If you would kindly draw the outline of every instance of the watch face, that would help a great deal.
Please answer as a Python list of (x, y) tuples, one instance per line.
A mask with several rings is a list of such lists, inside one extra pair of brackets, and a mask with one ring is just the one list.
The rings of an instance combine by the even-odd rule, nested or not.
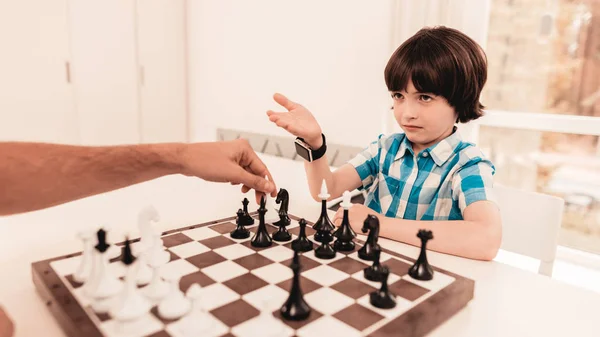
[(295, 143), (296, 151), (302, 158), (303, 158), (308, 161), (311, 161), (310, 154), (310, 150), (304, 147), (300, 144), (297, 142)]

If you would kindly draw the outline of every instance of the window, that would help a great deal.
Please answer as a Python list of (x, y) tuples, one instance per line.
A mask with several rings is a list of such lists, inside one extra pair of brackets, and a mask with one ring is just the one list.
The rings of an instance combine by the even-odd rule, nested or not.
[(560, 196), (566, 200), (564, 219), (559, 244), (600, 254), (600, 0), (557, 0), (553, 1), (527, 0), (492, 0), (486, 48), (489, 64), (488, 81), (482, 95), (482, 102), (490, 111), (491, 118), (483, 123), (479, 130), (479, 144), (493, 160), (497, 168), (496, 181), (503, 184)]

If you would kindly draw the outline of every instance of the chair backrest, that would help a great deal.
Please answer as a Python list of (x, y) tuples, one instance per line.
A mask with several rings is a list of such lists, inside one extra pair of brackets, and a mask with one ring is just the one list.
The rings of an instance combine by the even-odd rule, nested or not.
[(540, 193), (526, 191), (500, 185), (495, 185), (494, 190), (501, 213), (503, 228), (501, 249), (540, 260), (539, 274), (551, 276), (557, 248), (558, 236), (563, 216), (564, 200), (558, 197)]

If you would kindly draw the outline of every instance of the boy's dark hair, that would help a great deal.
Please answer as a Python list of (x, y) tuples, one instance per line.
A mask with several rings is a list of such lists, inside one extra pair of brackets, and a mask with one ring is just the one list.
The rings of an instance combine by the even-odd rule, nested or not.
[(440, 26), (431, 28), (427, 27), (420, 30), (398, 47), (391, 57), (385, 69), (385, 81), (390, 92), (405, 90), (410, 79), (418, 92), (428, 92), (445, 98), (458, 114), (457, 122), (465, 123), (483, 116), (484, 107), (479, 101), (481, 91), (487, 79), (487, 58), (484, 51), (476, 42), (460, 31), (446, 27)]

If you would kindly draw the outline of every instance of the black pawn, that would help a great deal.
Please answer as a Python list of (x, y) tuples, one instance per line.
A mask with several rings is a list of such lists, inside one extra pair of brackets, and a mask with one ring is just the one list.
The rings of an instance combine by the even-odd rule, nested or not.
[(327, 211), (327, 200), (323, 199), (321, 203), (321, 212), (320, 216), (313, 226), (313, 229), (317, 231), (314, 236), (315, 241), (322, 242), (324, 232), (330, 232), (335, 230), (335, 226), (329, 218)]
[(244, 239), (249, 237), (250, 236), (250, 232), (249, 230), (245, 228), (244, 221), (244, 213), (242, 209), (238, 209), (236, 221), (237, 226), (235, 230), (233, 230), (230, 234), (231, 237), (237, 239)]
[(363, 247), (358, 251), (358, 255), (361, 259), (369, 261), (374, 261), (374, 250), (380, 248), (378, 244), (379, 228), (379, 222), (378, 218), (374, 215), (370, 214), (365, 218), (361, 232), (365, 233), (369, 232), (367, 239)]
[(302, 218), (299, 222), (300, 230), (298, 238), (292, 241), (291, 246), (294, 251), (306, 252), (312, 250), (313, 248), (313, 242), (308, 239), (306, 235), (306, 224), (307, 226), (306, 220)]
[(395, 295), (389, 291), (387, 282), (389, 275), (389, 269), (384, 266), (382, 270), (382, 275), (381, 286), (379, 290), (374, 291), (370, 293), (370, 303), (377, 308), (388, 309), (394, 308), (396, 305)]
[(249, 214), (248, 209), (249, 200), (245, 197), (242, 202), (243, 204), (243, 215), (240, 219), (241, 225), (246, 226), (250, 226), (250, 225), (254, 224), (254, 218)]
[(336, 257), (336, 252), (331, 244), (329, 243), (333, 241), (333, 236), (331, 231), (321, 231), (321, 245), (315, 249), (315, 257), (322, 259), (332, 259)]
[(127, 238), (126, 237), (122, 258), (122, 262), (126, 265), (128, 266), (134, 263), (136, 259), (132, 252), (129, 239)]
[(348, 209), (344, 209), (344, 213), (342, 222), (339, 228), (334, 233), (334, 235), (337, 239), (334, 244), (334, 249), (338, 251), (351, 251), (355, 249), (355, 244), (353, 241), (356, 236), (356, 234), (352, 229), (349, 222)]
[(299, 252), (295, 250), (293, 260), (290, 266), (293, 272), (293, 280), (288, 299), (286, 301), (281, 307), (280, 312), (282, 317), (288, 320), (299, 321), (308, 318), (311, 312), (311, 309), (304, 299), (300, 284), (300, 271), (301, 267), (299, 261)]
[(264, 195), (261, 197), (260, 208), (258, 209), (259, 217), (259, 224), (256, 232), (254, 236), (251, 240), (251, 245), (255, 247), (268, 247), (272, 245), (272, 239), (269, 234), (266, 228), (265, 218), (265, 214), (267, 211), (265, 207), (266, 203)]
[(434, 272), (427, 259), (426, 250), (426, 245), (429, 240), (433, 238), (433, 233), (429, 230), (419, 230), (417, 235), (421, 240), (421, 247), (420, 254), (417, 260), (413, 266), (409, 270), (409, 275), (413, 278), (417, 280), (425, 280), (423, 281), (432, 280)]
[(95, 245), (95, 249), (102, 253), (106, 252), (110, 246), (107, 242), (106, 239), (106, 231), (103, 229), (99, 229), (97, 232), (97, 244)]
[(371, 281), (380, 282), (382, 281), (383, 268), (381, 264), (380, 263), (380, 259), (381, 249), (377, 246), (374, 251), (374, 258), (372, 266), (370, 266), (364, 269), (364, 278)]

